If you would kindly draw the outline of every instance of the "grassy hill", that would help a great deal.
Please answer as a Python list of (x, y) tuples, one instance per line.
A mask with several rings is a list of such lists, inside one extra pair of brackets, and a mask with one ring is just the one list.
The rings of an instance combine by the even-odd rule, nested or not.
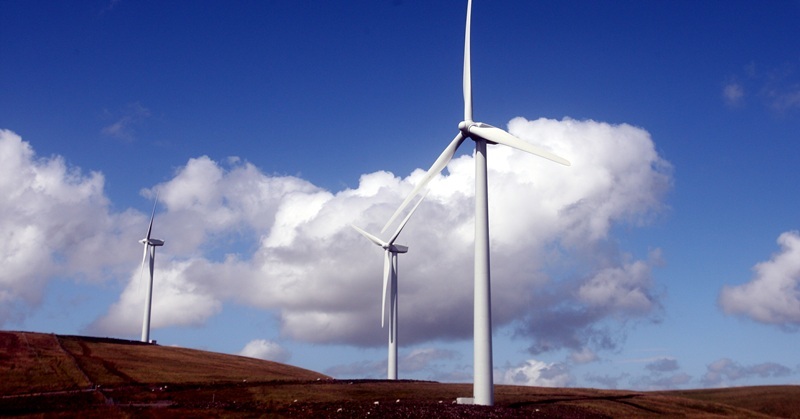
[(514, 386), (495, 386), (495, 407), (467, 406), (452, 404), (456, 397), (470, 395), (471, 385), (413, 381), (355, 380), (335, 380), (316, 372), (269, 361), (182, 348), (166, 347), (122, 340), (19, 332), (0, 332), (0, 415), (63, 417), (79, 415), (83, 417), (196, 417), (203, 416), (248, 417), (257, 416), (280, 417), (494, 417), (572, 417), (579, 418), (640, 417), (750, 417), (754, 418), (775, 417), (800, 418), (800, 386), (743, 387), (724, 389), (654, 392), (584, 389), (560, 389)]

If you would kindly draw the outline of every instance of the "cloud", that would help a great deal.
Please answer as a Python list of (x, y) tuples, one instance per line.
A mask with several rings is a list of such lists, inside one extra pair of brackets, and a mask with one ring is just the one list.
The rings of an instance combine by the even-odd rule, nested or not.
[[(168, 180), (142, 192), (146, 196), (160, 195), (153, 234), (167, 242), (157, 250), (153, 304), (152, 328), (200, 326), (230, 304), (241, 304), (277, 313), (283, 338), (304, 342), (364, 346), (385, 346), (385, 331), (380, 326), (382, 251), (348, 227), (352, 222), (375, 234), (423, 174), (419, 169), (404, 178), (385, 172), (363, 174), (355, 188), (329, 192), (297, 177), (268, 175), (246, 161), (234, 158), (219, 162), (204, 156), (191, 159)], [(505, 147), (491, 147), (489, 162), (493, 321), (497, 327), (510, 326), (537, 351), (566, 348), (583, 355), (614, 347), (624, 336), (625, 325), (632, 320), (653, 318), (659, 311), (661, 298), (651, 272), (663, 262), (657, 249), (642, 261), (618, 247), (611, 232), (616, 225), (643, 226), (655, 219), (665, 208), (663, 201), (671, 185), (671, 166), (658, 155), (650, 135), (640, 128), (589, 121), (514, 118), (509, 124), (510, 132), (569, 158), (574, 166), (566, 168)], [(472, 338), (473, 157), (466, 154), (453, 160), (445, 173), (432, 182), (428, 196), (399, 238), (411, 249), (401, 256), (399, 285), (400, 339), (405, 345)], [(138, 262), (142, 250), (138, 242), (149, 215), (131, 211), (109, 213), (100, 175), (70, 177), (64, 172), (61, 185), (86, 184), (92, 199), (81, 199), (72, 222), (93, 227), (87, 237), (102, 237), (104, 241), (90, 241), (100, 254), (84, 264), (65, 258), (76, 267), (69, 275), (89, 275), (83, 271), (109, 271), (126, 284), (118, 299), (86, 329), (95, 333), (138, 335), (144, 298)], [(32, 183), (29, 169), (62, 161), (57, 158), (43, 162), (28, 158), (17, 173)], [(39, 283), (30, 288), (40, 293), (54, 271), (42, 270)], [(15, 234), (34, 236), (42, 233), (19, 228), (25, 223), (15, 223)], [(59, 201), (44, 194), (42, 199), (50, 209)], [(53, 253), (64, 253), (70, 247), (60, 242)], [(2, 249), (3, 257), (23, 253)], [(48, 218), (38, 214), (35, 228)]]
[(569, 356), (570, 361), (576, 364), (585, 364), (597, 361), (599, 358), (597, 354), (593, 351), (587, 347), (585, 347), (578, 351), (573, 351)]
[(291, 357), (290, 353), (278, 343), (271, 341), (262, 339), (258, 339), (249, 342), (245, 346), (239, 353), (239, 355), (254, 358), (273, 361), (282, 363), (286, 363)]
[(458, 357), (457, 353), (453, 351), (433, 348), (421, 348), (412, 350), (409, 354), (404, 356), (398, 361), (399, 365), (402, 365), (404, 371), (413, 372), (434, 368), (436, 363), (443, 360), (450, 360)]
[[(151, 330), (174, 326), (199, 326), (204, 324), (208, 319), (222, 310), (222, 302), (204, 280), (209, 276), (219, 271), (219, 266), (215, 266), (204, 260), (175, 260), (161, 263), (157, 252), (154, 273), (153, 295), (151, 317)], [(86, 330), (93, 334), (114, 335), (137, 335), (141, 328), (144, 303), (147, 293), (148, 272), (146, 267), (142, 273), (138, 266), (129, 278), (131, 278), (118, 301), (111, 305), (106, 315), (87, 326)]]
[(790, 231), (780, 235), (777, 241), (780, 247), (780, 251), (772, 256), (770, 260), (756, 264), (753, 268), (754, 278), (747, 283), (736, 286), (724, 286), (720, 293), (718, 302), (725, 314), (746, 316), (756, 321), (767, 324), (773, 324), (795, 331), (800, 324), (800, 294), (798, 290), (800, 286), (800, 232)]
[(623, 373), (615, 376), (609, 375), (602, 375), (588, 374), (584, 376), (584, 377), (587, 382), (600, 384), (602, 388), (612, 389), (616, 389), (620, 387), (620, 381), (628, 378), (630, 374)]
[(691, 382), (692, 378), (690, 375), (679, 371), (680, 368), (677, 360), (670, 358), (660, 358), (649, 361), (644, 367), (650, 374), (637, 377), (631, 380), (631, 385), (635, 388), (646, 390), (663, 390), (679, 388)]
[(764, 84), (761, 93), (765, 98), (773, 109), (779, 112), (785, 112), (791, 110), (800, 108), (800, 75), (797, 70), (798, 63), (787, 63), (772, 69), (764, 74)]
[(657, 321), (661, 308), (660, 295), (655, 288), (651, 276), (652, 268), (661, 264), (660, 252), (654, 251), (647, 261), (632, 261), (630, 255), (612, 253), (614, 260), (597, 261), (589, 274), (551, 284), (550, 289), (541, 290), (533, 300), (530, 309), (516, 326), (517, 337), (529, 337), (533, 342), (528, 349), (533, 355), (564, 348), (577, 352), (593, 348), (600, 350), (613, 350), (624, 338), (624, 324), (630, 319), (642, 318)]
[(727, 83), (723, 86), (722, 96), (725, 101), (729, 106), (740, 106), (744, 101), (744, 88), (742, 84), (736, 81), (732, 81)]
[(683, 373), (676, 373), (672, 374), (652, 374), (648, 376), (643, 376), (631, 381), (632, 385), (636, 388), (649, 391), (675, 389), (688, 384), (691, 382), (692, 378), (689, 374)]
[[(460, 358), (460, 354), (454, 351), (429, 347), (427, 348), (416, 348), (405, 354), (401, 353), (398, 359), (398, 367), (400, 378), (407, 374), (413, 374), (426, 371), (427, 379), (449, 381), (447, 382), (471, 380), (471, 370), (469, 376), (453, 375), (444, 362)], [(378, 361), (368, 360), (333, 366), (325, 370), (326, 374), (339, 378), (357, 377), (362, 378), (385, 378), (387, 375), (388, 359), (384, 358)]]
[(103, 175), (95, 171), (85, 175), (79, 169), (68, 167), (60, 156), (42, 158), (37, 156), (30, 144), (11, 131), (0, 129), (0, 193), (4, 198), (0, 203), (0, 235), (5, 238), (0, 243), (0, 264), (3, 268), (3, 274), (0, 278), (0, 299), (4, 308), (0, 312), (0, 325), (10, 321), (20, 321), (33, 309), (39, 305), (48, 282), (56, 278), (71, 278), (84, 281), (99, 282), (122, 272), (120, 263), (137, 248), (133, 227), (145, 223), (141, 215), (131, 211), (113, 214), (103, 191), (104, 181)]
[(744, 380), (755, 377), (783, 377), (791, 374), (791, 369), (782, 365), (775, 363), (763, 363), (750, 366), (743, 366), (727, 358), (723, 358), (712, 363), (707, 366), (707, 371), (701, 380), (703, 387), (723, 387), (731, 385), (737, 381)]
[(370, 378), (374, 379), (385, 378), (387, 375), (387, 359), (382, 361), (375, 361), (369, 360), (359, 361), (348, 364), (335, 365), (325, 370), (325, 374), (341, 379), (344, 378)]
[(733, 78), (723, 86), (722, 96), (727, 105), (736, 106), (743, 104), (746, 91), (754, 92), (763, 102), (766, 107), (780, 114), (795, 110), (800, 109), (800, 73), (797, 69), (800, 65), (797, 61), (789, 61), (780, 65), (763, 69), (755, 63), (748, 64), (743, 70), (741, 77)]
[[(141, 105), (138, 101), (127, 105), (121, 112), (114, 114), (106, 112), (113, 121), (111, 124), (105, 126), (101, 129), (101, 133), (108, 136), (128, 141), (132, 141), (135, 137), (135, 129), (145, 120), (151, 116), (150, 110)], [(110, 10), (118, 2), (112, 2), (106, 10)]]
[(677, 371), (679, 368), (677, 360), (670, 358), (661, 358), (663, 359), (656, 360), (645, 365), (645, 369), (657, 373)]
[(547, 363), (531, 359), (524, 362), (518, 366), (508, 367), (495, 373), (498, 384), (521, 385), (547, 387), (566, 387), (572, 384), (574, 380), (568, 368), (565, 364), (555, 363)]

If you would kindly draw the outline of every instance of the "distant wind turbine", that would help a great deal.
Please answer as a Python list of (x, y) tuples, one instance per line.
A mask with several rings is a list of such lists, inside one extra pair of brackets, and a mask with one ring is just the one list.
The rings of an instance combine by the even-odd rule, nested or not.
[(468, 0), (465, 35), (463, 76), (464, 120), (458, 124), (459, 132), (441, 154), (387, 223), (383, 231), (391, 224), (417, 194), (439, 173), (446, 167), (463, 141), (468, 138), (475, 142), (475, 199), (474, 286), (474, 386), (473, 398), (459, 398), (459, 402), (483, 405), (493, 405), (493, 380), (489, 243), (486, 144), (500, 144), (533, 154), (569, 167), (569, 161), (543, 149), (523, 141), (503, 130), (481, 122), (474, 122), (472, 118), (472, 102), (470, 56), (470, 34), (472, 1)]
[(144, 252), (140, 274), (140, 279), (143, 272), (145, 263), (147, 259), (149, 249), (149, 279), (148, 290), (145, 302), (141, 341), (146, 343), (150, 341), (150, 324), (153, 284), (154, 270), (155, 248), (164, 245), (164, 240), (156, 239), (151, 238), (151, 234), (158, 197), (157, 194), (147, 233), (145, 238), (139, 241), (144, 244)]
[(385, 324), (386, 301), (389, 300), (390, 324), (388, 350), (388, 357), (387, 378), (391, 380), (397, 380), (397, 341), (398, 319), (398, 294), (397, 290), (398, 274), (398, 254), (407, 252), (409, 247), (394, 243), (411, 216), (424, 198), (424, 195), (406, 216), (399, 226), (394, 234), (388, 241), (384, 241), (356, 226), (351, 224), (351, 227), (368, 239), (385, 250), (381, 318), (381, 324), (383, 328)]

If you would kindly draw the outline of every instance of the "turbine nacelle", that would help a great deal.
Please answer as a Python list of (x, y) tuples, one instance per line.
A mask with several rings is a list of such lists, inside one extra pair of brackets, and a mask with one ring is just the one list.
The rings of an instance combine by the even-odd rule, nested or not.
[(151, 246), (163, 246), (165, 242), (163, 241), (165, 240), (156, 239), (152, 239), (144, 238), (139, 241), (140, 243), (145, 244)]
[(499, 129), (488, 124), (480, 122), (468, 121), (465, 120), (460, 122), (458, 126), (459, 130), (465, 138), (469, 138), (475, 140), (477, 137), (481, 139), (486, 140), (488, 144), (492, 144), (493, 145), (497, 143), (476, 133), (471, 130), (474, 127), (480, 128), (495, 129)]
[(396, 244), (390, 244), (392, 245), (384, 246), (383, 248), (393, 253), (407, 253), (409, 248), (407, 246)]

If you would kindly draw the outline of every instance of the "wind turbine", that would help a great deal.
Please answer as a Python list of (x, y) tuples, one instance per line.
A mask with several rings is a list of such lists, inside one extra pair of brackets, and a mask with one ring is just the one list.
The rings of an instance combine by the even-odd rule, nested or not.
[(157, 194), (146, 237), (138, 242), (144, 244), (144, 252), (140, 274), (140, 279), (144, 268), (145, 262), (147, 259), (149, 249), (149, 277), (148, 292), (145, 300), (144, 315), (143, 319), (141, 341), (146, 343), (150, 342), (149, 336), (150, 334), (150, 324), (152, 297), (154, 269), (155, 248), (164, 245), (164, 240), (156, 239), (151, 238), (151, 234), (158, 197)]
[(523, 141), (503, 130), (481, 122), (474, 122), (472, 116), (472, 97), (470, 55), (470, 34), (472, 1), (468, 0), (465, 33), (463, 79), (464, 119), (458, 125), (458, 133), (440, 155), (420, 181), (386, 224), (384, 230), (391, 224), (417, 194), (439, 173), (446, 167), (460, 145), (468, 138), (475, 142), (475, 210), (474, 273), (474, 388), (473, 398), (459, 398), (459, 402), (483, 405), (493, 405), (493, 377), (492, 354), (489, 241), (487, 174), (487, 165), (486, 156), (487, 144), (500, 144), (533, 154), (569, 167), (569, 161), (548, 151)]
[(392, 380), (397, 380), (397, 341), (398, 319), (398, 295), (397, 291), (398, 271), (398, 254), (407, 252), (409, 247), (394, 243), (411, 216), (424, 198), (424, 195), (406, 216), (399, 226), (394, 234), (388, 241), (384, 241), (356, 226), (351, 224), (351, 227), (368, 239), (385, 250), (384, 263), (383, 286), (381, 316), (381, 326), (385, 327), (386, 302), (389, 301), (390, 324), (389, 331), (388, 356), (387, 379)]

